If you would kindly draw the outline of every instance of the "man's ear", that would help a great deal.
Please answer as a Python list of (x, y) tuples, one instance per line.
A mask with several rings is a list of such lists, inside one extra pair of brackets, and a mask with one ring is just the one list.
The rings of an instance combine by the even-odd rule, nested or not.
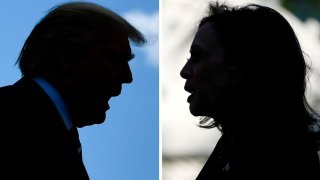
[(68, 73), (72, 72), (76, 62), (78, 56), (76, 52), (75, 52), (73, 48), (70, 48), (65, 47), (61, 48), (58, 48), (57, 53), (57, 58), (59, 73), (61, 73), (64, 75), (68, 74)]

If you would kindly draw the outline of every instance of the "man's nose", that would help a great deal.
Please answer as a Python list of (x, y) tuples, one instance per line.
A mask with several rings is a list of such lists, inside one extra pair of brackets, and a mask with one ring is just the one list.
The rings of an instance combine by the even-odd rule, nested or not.
[(131, 69), (130, 71), (130, 67), (129, 67), (125, 70), (123, 80), (123, 83), (132, 83), (133, 79)]

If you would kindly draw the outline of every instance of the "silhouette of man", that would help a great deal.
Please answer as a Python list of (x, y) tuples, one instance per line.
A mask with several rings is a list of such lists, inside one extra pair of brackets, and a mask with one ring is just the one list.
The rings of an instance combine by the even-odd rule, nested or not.
[(146, 42), (145, 38), (138, 30), (117, 14), (97, 4), (80, 2), (60, 4), (55, 7), (36, 25), (27, 39), (17, 61), (23, 77), (14, 84), (0, 88), (0, 111), (3, 128), (10, 128), (10, 133), (2, 131), (1, 141), (2, 145), (2, 171), (12, 179), (20, 177), (24, 179), (89, 179), (82, 160), (81, 147), (78, 135), (77, 128), (104, 122), (105, 118), (105, 112), (110, 108), (108, 102), (111, 97), (120, 95), (122, 83), (132, 83), (132, 76), (128, 62), (133, 56), (130, 46), (129, 40), (136, 45), (141, 45)]

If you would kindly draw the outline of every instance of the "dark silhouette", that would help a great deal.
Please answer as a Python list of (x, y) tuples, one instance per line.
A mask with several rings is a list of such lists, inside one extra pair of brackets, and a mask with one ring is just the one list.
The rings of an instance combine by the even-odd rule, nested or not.
[(122, 83), (132, 83), (132, 76), (128, 61), (134, 58), (130, 47), (129, 40), (136, 45), (142, 45), (147, 42), (144, 37), (138, 30), (117, 14), (97, 4), (81, 2), (73, 2), (59, 5), (53, 8), (34, 28), (24, 44), (17, 62), (23, 75), (15, 84), (0, 88), (0, 110), (2, 126), (1, 143), (1, 154), (2, 174), (9, 179), (89, 179), (88, 175), (82, 160), (81, 148), (77, 128), (104, 122), (105, 118), (105, 113), (109, 108), (108, 102), (111, 97), (120, 95)]
[(213, 152), (196, 179), (320, 179), (320, 166), (314, 137), (309, 128), (315, 121), (307, 111), (312, 110), (305, 100), (306, 75), (308, 68), (305, 62), (301, 48), (293, 30), (284, 17), (271, 8), (252, 4), (241, 7), (232, 7), (210, 2), (208, 15), (202, 19), (190, 49), (191, 56), (181, 71), (181, 76), (186, 79), (185, 90), (191, 93), (188, 99), (190, 111), (194, 116), (203, 116), (199, 125), (209, 128), (217, 127), (221, 130), (222, 135)]

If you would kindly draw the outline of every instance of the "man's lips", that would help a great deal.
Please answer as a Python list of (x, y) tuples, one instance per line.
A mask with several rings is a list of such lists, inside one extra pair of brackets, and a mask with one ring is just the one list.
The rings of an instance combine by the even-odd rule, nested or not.
[(106, 111), (110, 109), (109, 100), (113, 97), (119, 96), (121, 93), (122, 86), (120, 85), (118, 86), (110, 89), (113, 91), (108, 90), (110, 91), (103, 91), (101, 90), (99, 94), (101, 95), (96, 96), (96, 100), (100, 103), (97, 103), (101, 105), (98, 105)]
[(115, 91), (111, 93), (106, 97), (101, 99), (105, 99), (103, 100), (105, 105), (104, 108), (106, 111), (110, 109), (109, 100), (113, 97), (119, 96), (121, 93), (121, 87), (120, 90)]
[(122, 90), (122, 86), (120, 85), (118, 86), (115, 88), (114, 87), (112, 93), (111, 91), (111, 95), (112, 97), (119, 96), (121, 94)]
[(110, 109), (109, 103), (107, 102), (105, 107), (106, 111)]

